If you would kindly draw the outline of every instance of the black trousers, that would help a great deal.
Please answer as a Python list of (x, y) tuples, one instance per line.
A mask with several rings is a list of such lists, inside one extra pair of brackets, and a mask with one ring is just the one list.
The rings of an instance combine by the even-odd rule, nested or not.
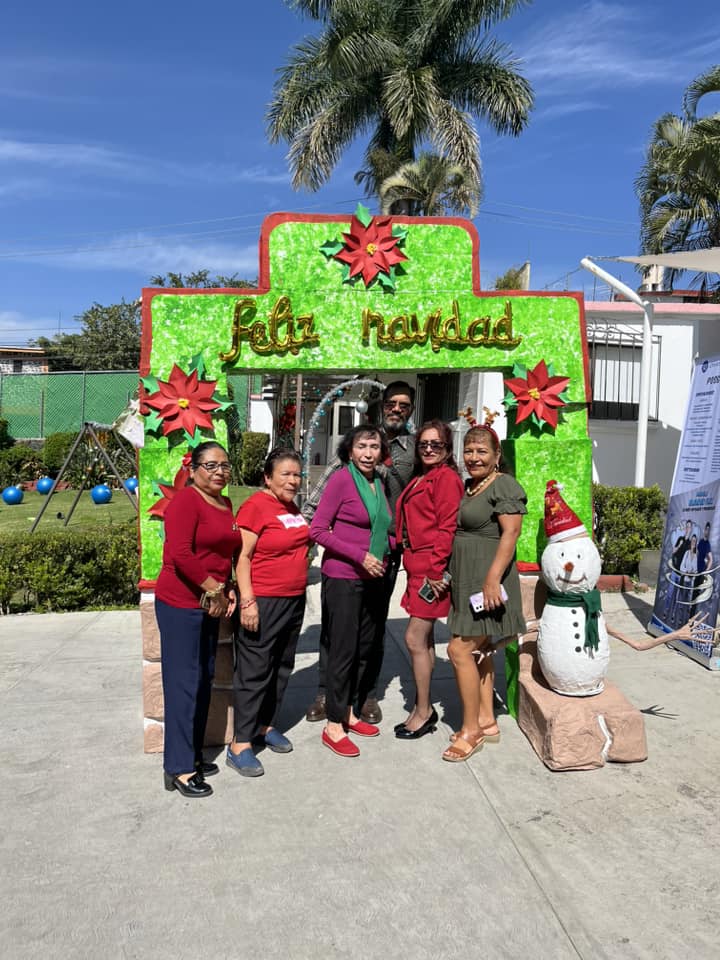
[(210, 702), (219, 628), (219, 619), (210, 617), (203, 609), (176, 608), (155, 598), (155, 610), (161, 637), (162, 677), (164, 700), (164, 770), (173, 775), (193, 772), (195, 761), (202, 758), (202, 749)]
[(255, 633), (240, 627), (235, 642), (235, 667), (233, 683), (234, 731), (236, 742), (249, 742), (257, 735), (261, 726), (275, 726), (290, 675), (294, 666), (296, 648), (303, 621), (305, 605), (305, 593), (299, 596), (287, 598), (271, 597), (258, 597), (259, 627)]
[(326, 673), (326, 714), (329, 721), (339, 723), (346, 720), (348, 707), (356, 701), (363, 704), (368, 694), (367, 682), (369, 674), (368, 668), (379, 636), (384, 629), (386, 605), (383, 579), (353, 580), (336, 579), (323, 575), (321, 588), (322, 616), (328, 640), (328, 653)]
[[(390, 602), (395, 586), (401, 562), (402, 551), (398, 549), (390, 553), (382, 580), (385, 592), (384, 609), (373, 646), (366, 662), (362, 664), (362, 680), (360, 685), (366, 692), (365, 698), (358, 703), (361, 708), (366, 698), (376, 699), (377, 693), (377, 685), (384, 657), (384, 644), (385, 628)], [(328, 654), (328, 641), (326, 625), (323, 616), (319, 644), (319, 675), (318, 692), (322, 694), (326, 693), (326, 681)]]

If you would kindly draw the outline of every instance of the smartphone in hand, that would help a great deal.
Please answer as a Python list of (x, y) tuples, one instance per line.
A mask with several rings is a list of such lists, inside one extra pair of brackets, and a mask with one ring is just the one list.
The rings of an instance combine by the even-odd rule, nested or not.
[[(432, 603), (436, 598), (431, 586), (427, 579), (426, 579), (422, 586), (418, 589), (418, 596), (427, 602)], [(442, 578), (443, 582), (448, 585), (450, 584), (452, 578), (448, 571), (444, 571)]]
[[(477, 593), (473, 594), (469, 597), (469, 603), (471, 608), (474, 613), (481, 613), (484, 609), (484, 596), (482, 590)], [(503, 585), (501, 584), (500, 589), (501, 597), (503, 604), (507, 601), (508, 597), (507, 593)]]

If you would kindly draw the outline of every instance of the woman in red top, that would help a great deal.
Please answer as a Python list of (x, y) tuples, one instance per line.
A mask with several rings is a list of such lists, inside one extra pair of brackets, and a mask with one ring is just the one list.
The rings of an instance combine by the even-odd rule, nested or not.
[(425, 422), (416, 436), (414, 476), (401, 494), (396, 507), (396, 532), (403, 542), (403, 565), (407, 573), (407, 587), (401, 603), (410, 616), (405, 636), (406, 645), (411, 657), (416, 693), (415, 705), (407, 719), (395, 727), (395, 736), (400, 739), (417, 739), (434, 730), (439, 718), (431, 702), (431, 679), (435, 661), (434, 644), (434, 626), (436, 618), (447, 616), (450, 605), (449, 580), (442, 578), (447, 569), (457, 522), (457, 513), (463, 494), (463, 486), (452, 453), (452, 433), (448, 425), (438, 419)]
[(236, 605), (235, 591), (229, 586), (233, 557), (240, 545), (240, 536), (235, 527), (231, 501), (221, 493), (229, 480), (231, 467), (226, 450), (214, 441), (206, 441), (194, 448), (191, 456), (189, 485), (176, 494), (165, 512), (165, 537), (162, 566), (156, 585), (155, 609), (161, 637), (165, 727), (164, 734), (164, 765), (166, 790), (178, 790), (183, 796), (194, 798), (209, 796), (213, 791), (203, 778), (218, 772), (217, 765), (203, 760), (202, 749), (210, 701), (220, 617), (231, 617)]
[(265, 489), (251, 496), (240, 508), (235, 521), (242, 533), (242, 546), (236, 566), (241, 626), (236, 646), (236, 667), (234, 677), (234, 738), (227, 751), (226, 764), (242, 775), (253, 777), (265, 772), (251, 745), (256, 740), (278, 753), (292, 752), (292, 742), (275, 727), (288, 680), (294, 667), (295, 651), (304, 616), (308, 561), (309, 527), (294, 501), (301, 484), (301, 457), (291, 448), (277, 448), (268, 455), (264, 467)]

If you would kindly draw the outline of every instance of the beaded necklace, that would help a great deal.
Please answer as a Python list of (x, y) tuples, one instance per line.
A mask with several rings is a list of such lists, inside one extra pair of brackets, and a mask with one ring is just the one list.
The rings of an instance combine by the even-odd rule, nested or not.
[(497, 473), (493, 472), (475, 486), (466, 490), (466, 496), (470, 497), (474, 497), (486, 487), (493, 480)]

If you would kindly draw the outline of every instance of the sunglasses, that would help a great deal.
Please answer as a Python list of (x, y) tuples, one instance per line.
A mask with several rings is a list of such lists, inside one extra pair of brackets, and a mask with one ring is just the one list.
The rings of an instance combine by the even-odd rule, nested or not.
[(226, 472), (231, 472), (232, 466), (228, 461), (220, 462), (209, 461), (199, 463), (198, 466), (203, 468), (210, 473), (214, 473), (219, 471)]
[(418, 448), (423, 449), (428, 449), (434, 452), (438, 452), (443, 450), (447, 447), (443, 442), (439, 441), (426, 441), (422, 440), (417, 443)]
[(383, 403), (383, 409), (388, 412), (392, 411), (397, 408), (403, 413), (406, 414), (412, 410), (412, 404), (405, 402), (398, 402), (390, 400)]

